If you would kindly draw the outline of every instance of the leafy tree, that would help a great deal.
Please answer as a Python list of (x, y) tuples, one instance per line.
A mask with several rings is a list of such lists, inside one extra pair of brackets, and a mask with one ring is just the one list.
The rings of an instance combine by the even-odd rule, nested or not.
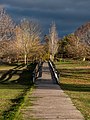
[(65, 37), (64, 38), (61, 42), (61, 43), (59, 47), (59, 53), (61, 53), (63, 57), (67, 57), (71, 58), (78, 59), (82, 58), (84, 61), (87, 55), (87, 48), (86, 44), (82, 43), (84, 42), (81, 42), (79, 38), (73, 34), (71, 34)]
[(44, 38), (44, 44), (43, 42), (44, 49), (43, 47), (44, 51), (44, 54), (43, 59), (45, 60), (49, 60), (50, 55), (49, 50), (49, 35), (45, 35)]
[(58, 48), (57, 57), (58, 57), (62, 59), (66, 57), (67, 57), (67, 53), (65, 48), (67, 44), (67, 42), (65, 38), (64, 36), (64, 38), (59, 40), (58, 44)]

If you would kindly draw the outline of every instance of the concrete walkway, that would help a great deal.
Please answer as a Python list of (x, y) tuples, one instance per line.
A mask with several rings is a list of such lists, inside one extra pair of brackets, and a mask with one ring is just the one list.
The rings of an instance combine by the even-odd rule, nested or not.
[(42, 73), (42, 77), (37, 79), (36, 84), (36, 88), (33, 92), (32, 95), (29, 96), (32, 101), (33, 106), (28, 106), (27, 109), (26, 113), (23, 113), (27, 116), (28, 114), (28, 119), (26, 120), (84, 120), (83, 116), (81, 115), (80, 111), (78, 111), (71, 101), (69, 97), (61, 90), (59, 85), (53, 83), (53, 80), (52, 80), (49, 68), (48, 63), (44, 63), (43, 66)]

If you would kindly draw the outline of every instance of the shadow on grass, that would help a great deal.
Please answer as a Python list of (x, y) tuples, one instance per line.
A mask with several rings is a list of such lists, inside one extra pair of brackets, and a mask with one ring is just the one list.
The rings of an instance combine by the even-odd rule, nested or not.
[[(60, 76), (63, 77), (68, 78), (79, 79), (86, 80), (90, 80), (90, 68), (88, 69), (58, 69), (59, 73), (60, 71)], [(84, 76), (87, 75), (87, 77)]]
[(86, 85), (80, 84), (81, 85), (77, 84), (63, 84), (61, 83), (60, 85), (63, 90), (73, 91), (77, 92), (75, 91), (80, 92), (90, 92), (90, 85)]
[[(10, 89), (14, 89), (15, 86), (20, 85), (27, 85), (27, 86), (32, 84), (32, 76), (33, 78), (32, 73), (33, 71), (36, 65), (36, 64), (31, 63), (31, 64), (27, 66), (27, 67), (23, 69), (24, 66), (25, 67), (23, 64), (19, 66), (17, 66), (14, 68), (7, 71), (8, 70), (3, 71), (3, 75), (2, 73), (0, 80), (0, 84), (3, 85), (3, 89), (7, 84), (8, 86), (9, 90), (12, 84), (14, 86)], [(18, 79), (11, 80), (9, 79), (12, 79), (13, 76), (18, 76)], [(22, 67), (22, 70), (19, 69), (21, 69)]]
[[(60, 85), (63, 90), (73, 91), (84, 92), (90, 92), (90, 84), (85, 84), (84, 80), (85, 82), (87, 79), (87, 82), (90, 82), (90, 69), (58, 69), (59, 73), (60, 71), (60, 76), (66, 79), (68, 78), (69, 81), (69, 79), (73, 81), (73, 82), (71, 85), (70, 82), (68, 83), (69, 82), (65, 83), (61, 83)], [(79, 80), (80, 80), (82, 81), (83, 82), (78, 84)], [(78, 81), (76, 84), (75, 82), (78, 80)]]
[(12, 106), (9, 106), (11, 107), (7, 110), (3, 112), (2, 116), (2, 120), (11, 120), (15, 119), (16, 115), (17, 114), (19, 109), (20, 109), (20, 106), (24, 103), (25, 97), (27, 94), (27, 93), (30, 89), (30, 87), (26, 88), (28, 89), (24, 89), (23, 93), (18, 96), (17, 98), (13, 99), (11, 99)]
[[(27, 94), (27, 93), (30, 89), (33, 83), (32, 82), (32, 73), (36, 65), (36, 62), (35, 64), (31, 63), (33, 64), (28, 65), (25, 69), (19, 70), (25, 66), (23, 65), (22, 65), (15, 67), (15, 68), (8, 71), (5, 71), (5, 74), (4, 72), (0, 79), (0, 89), (21, 89), (23, 90), (21, 94), (19, 95), (14, 99), (10, 99), (10, 100), (12, 104), (10, 107), (11, 108), (9, 108), (2, 113), (2, 120), (13, 120), (15, 117), (17, 113), (20, 108), (20, 107), (24, 102), (25, 97)], [(13, 76), (14, 76), (17, 75), (20, 77), (18, 79), (10, 80)]]

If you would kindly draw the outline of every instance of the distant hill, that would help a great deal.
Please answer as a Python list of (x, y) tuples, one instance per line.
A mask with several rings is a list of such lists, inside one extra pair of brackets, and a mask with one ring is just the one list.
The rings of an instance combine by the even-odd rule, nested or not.
[(78, 28), (74, 33), (75, 35), (79, 37), (81, 41), (87, 43), (89, 46), (90, 44), (90, 22), (87, 23)]

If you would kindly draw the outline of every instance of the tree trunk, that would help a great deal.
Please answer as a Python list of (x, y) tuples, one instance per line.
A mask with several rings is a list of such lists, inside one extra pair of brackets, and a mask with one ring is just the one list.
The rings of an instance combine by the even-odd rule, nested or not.
[(83, 60), (84, 61), (87, 59), (84, 57)]
[(54, 55), (50, 55), (50, 58), (53, 62), (54, 60)]
[(27, 55), (25, 53), (24, 58), (24, 62), (26, 66), (27, 63)]

